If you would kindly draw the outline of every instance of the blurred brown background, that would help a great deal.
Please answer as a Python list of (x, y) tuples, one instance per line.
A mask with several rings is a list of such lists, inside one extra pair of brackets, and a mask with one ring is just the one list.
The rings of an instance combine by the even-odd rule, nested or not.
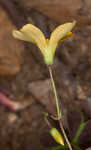
[[(0, 0), (0, 77), (1, 89), (3, 89), (8, 93), (9, 97), (13, 97), (17, 99), (21, 105), (24, 104), (23, 110), (17, 110), (20, 112), (13, 112), (9, 110), (2, 105), (0, 105), (0, 150), (35, 150), (36, 148), (39, 150), (47, 150), (49, 145), (52, 145), (53, 142), (48, 132), (48, 127), (44, 120), (44, 112), (48, 112), (55, 115), (55, 103), (53, 94), (50, 87), (50, 82), (48, 72), (48, 70), (43, 61), (39, 49), (35, 45), (14, 39), (12, 35), (12, 29), (23, 27), (22, 26), (27, 23), (31, 23), (35, 25), (41, 29), (44, 33), (46, 37), (49, 37), (51, 32), (60, 24), (71, 21), (76, 20), (77, 24), (73, 31), (77, 35), (69, 39), (60, 44), (57, 49), (56, 54), (55, 61), (52, 67), (60, 101), (62, 106), (63, 116), (63, 122), (66, 129), (70, 128), (70, 124), (68, 120), (71, 120), (73, 123), (72, 116), (68, 114), (72, 112), (77, 112), (76, 118), (74, 124), (76, 124), (79, 119), (80, 113), (83, 113), (84, 120), (91, 119), (91, 0), (45, 0), (47, 1), (39, 0), (4, 0)], [(81, 146), (85, 149), (91, 145), (91, 133), (87, 132), (90, 134), (85, 135), (85, 138), (82, 138), (80, 142)], [(70, 136), (73, 133), (69, 132)], [(26, 102), (27, 104), (28, 107), (26, 107)], [(70, 116), (70, 119), (67, 117)]]

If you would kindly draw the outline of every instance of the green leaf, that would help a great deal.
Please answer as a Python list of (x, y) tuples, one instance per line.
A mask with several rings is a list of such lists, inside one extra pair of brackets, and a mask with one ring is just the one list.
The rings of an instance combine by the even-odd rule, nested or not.
[(75, 145), (74, 146), (74, 150), (81, 150), (79, 146), (77, 144)]
[(69, 147), (67, 145), (61, 146), (63, 145), (58, 145), (60, 146), (52, 147), (51, 150), (65, 150)]
[(74, 143), (78, 143), (79, 138), (82, 132), (87, 124), (87, 122), (84, 122), (80, 123), (80, 125), (77, 130), (75, 136), (72, 141)]

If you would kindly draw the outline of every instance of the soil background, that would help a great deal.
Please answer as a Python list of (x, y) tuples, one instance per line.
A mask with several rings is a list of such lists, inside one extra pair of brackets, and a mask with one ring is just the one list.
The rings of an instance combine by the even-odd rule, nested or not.
[[(67, 131), (69, 138), (73, 138), (76, 130), (81, 120), (81, 116), (86, 121), (91, 119), (91, 0), (70, 0), (66, 1), (54, 0), (48, 0), (44, 1), (40, 0), (0, 0), (0, 93), (4, 95), (8, 95), (9, 100), (19, 104), (18, 108), (13, 110), (10, 109), (1, 104), (0, 105), (0, 150), (48, 150), (51, 146), (55, 145), (55, 143), (49, 134), (49, 128), (46, 123), (44, 119), (44, 113), (47, 112), (50, 114), (55, 115), (56, 111), (54, 97), (51, 87), (50, 82), (48, 68), (44, 63), (41, 55), (39, 49), (35, 45), (14, 39), (12, 35), (12, 30), (21, 27), (27, 23), (31, 23), (35, 25), (41, 29), (47, 38), (49, 38), (52, 31), (60, 24), (70, 21), (77, 20), (77, 25), (73, 31), (76, 35), (60, 44), (57, 49), (54, 63), (52, 67), (60, 103), (60, 107), (62, 110), (63, 116), (62, 120), (65, 128)], [(82, 149), (85, 150), (91, 147), (91, 121), (89, 121), (88, 125), (82, 134), (79, 140), (79, 143)], [(0, 103), (2, 103), (2, 98), (0, 95)]]

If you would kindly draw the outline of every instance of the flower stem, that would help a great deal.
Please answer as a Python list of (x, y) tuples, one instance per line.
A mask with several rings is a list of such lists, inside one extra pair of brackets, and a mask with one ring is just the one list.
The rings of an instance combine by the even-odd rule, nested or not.
[(70, 150), (72, 150), (72, 147), (69, 141), (67, 136), (63, 127), (63, 125), (61, 121), (62, 120), (59, 120), (59, 124), (63, 134), (66, 142)]
[(58, 98), (56, 89), (55, 84), (52, 73), (52, 71), (51, 67), (48, 67), (50, 75), (51, 83), (52, 83), (52, 87), (53, 89), (56, 102), (57, 114), (58, 119), (60, 119), (62, 115), (61, 116), (61, 111), (60, 111)]
[(53, 89), (56, 102), (57, 114), (57, 116), (61, 130), (63, 134), (67, 144), (69, 148), (69, 150), (72, 150), (72, 147), (69, 141), (64, 129), (62, 123), (60, 119), (61, 119), (62, 115), (59, 105), (59, 102), (56, 89), (55, 83), (53, 78), (52, 71), (51, 67), (49, 65), (48, 70), (49, 68), (50, 77), (52, 85), (52, 87)]

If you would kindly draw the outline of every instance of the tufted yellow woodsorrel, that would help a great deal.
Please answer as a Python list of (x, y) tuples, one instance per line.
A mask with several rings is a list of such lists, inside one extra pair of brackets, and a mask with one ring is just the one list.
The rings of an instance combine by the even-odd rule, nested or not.
[(45, 64), (50, 65), (53, 63), (55, 52), (57, 47), (59, 43), (70, 37), (74, 35), (71, 31), (74, 26), (75, 26), (76, 22), (77, 21), (73, 21), (73, 22), (66, 23), (62, 25), (59, 25), (51, 34), (50, 39), (46, 39), (44, 35), (41, 31), (40, 29), (39, 29), (35, 26), (31, 24), (27, 24), (23, 26), (20, 30), (13, 30), (13, 36), (18, 39), (21, 40), (22, 40), (26, 41), (31, 42), (37, 45), (41, 52), (43, 56), (45, 63)]

